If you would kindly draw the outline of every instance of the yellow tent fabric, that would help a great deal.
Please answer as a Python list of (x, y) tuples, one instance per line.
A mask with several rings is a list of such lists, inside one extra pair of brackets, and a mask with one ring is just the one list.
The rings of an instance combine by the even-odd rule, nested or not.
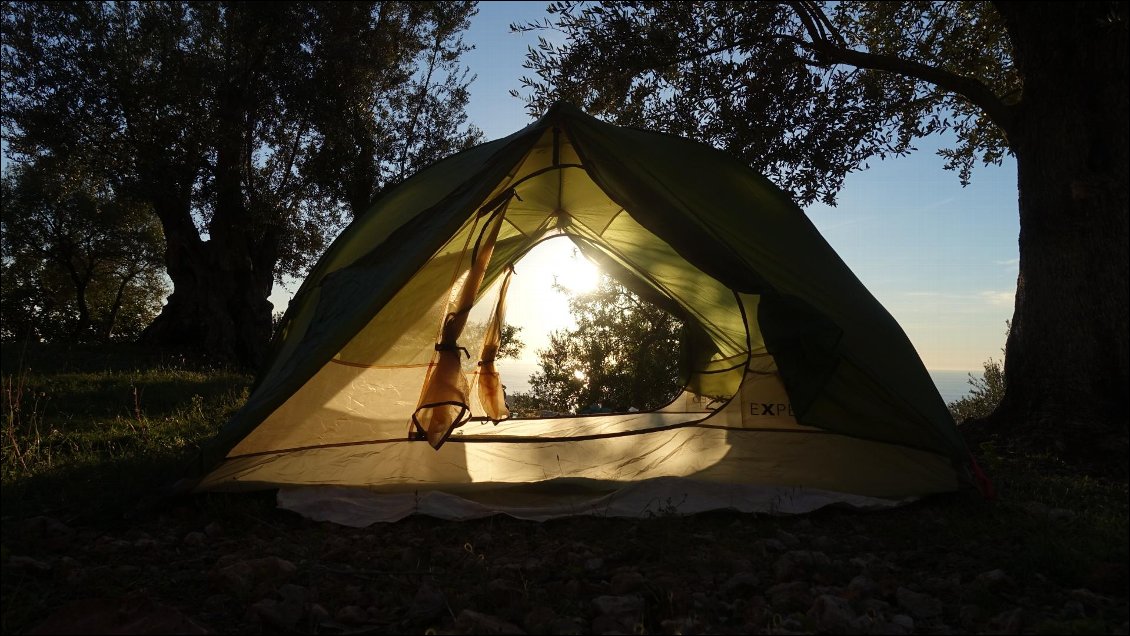
[[(718, 150), (677, 137), (605, 124), (561, 103), (537, 122), (509, 137), (479, 146), (432, 165), (387, 194), (343, 233), (313, 269), (285, 314), (272, 361), (244, 407), (207, 449), (200, 489), (344, 487), (385, 494), (436, 490), (477, 502), (472, 509), (540, 517), (562, 501), (545, 495), (548, 484), (566, 484), (586, 501), (632, 491), (643, 483), (684, 483), (705, 502), (713, 497), (739, 509), (757, 509), (768, 488), (820, 494), (821, 501), (863, 497), (894, 501), (957, 488), (970, 482), (969, 455), (948, 412), (906, 335), (824, 241), (799, 208), (769, 182)], [(494, 364), (506, 292), (500, 293), (492, 325), (477, 343), (462, 336), (468, 310), (499, 287), (515, 261), (544, 239), (567, 239), (623, 284), (691, 324), (685, 392), (656, 412), (508, 421)], [(481, 352), (481, 364), (463, 369), (464, 352)]]

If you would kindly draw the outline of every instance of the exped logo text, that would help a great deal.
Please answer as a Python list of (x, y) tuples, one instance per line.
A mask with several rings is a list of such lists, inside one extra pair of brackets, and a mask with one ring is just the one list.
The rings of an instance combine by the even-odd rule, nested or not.
[(793, 417), (794, 415), (791, 403), (759, 403), (755, 402), (749, 404), (751, 416), (786, 416)]

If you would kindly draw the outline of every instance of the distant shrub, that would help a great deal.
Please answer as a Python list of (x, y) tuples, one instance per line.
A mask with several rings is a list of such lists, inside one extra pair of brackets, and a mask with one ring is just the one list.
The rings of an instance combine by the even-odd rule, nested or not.
[[(983, 375), (979, 378), (970, 373), (968, 381), (971, 389), (968, 395), (947, 405), (950, 412), (955, 422), (960, 424), (970, 418), (979, 419), (985, 418), (992, 414), (1004, 397), (1005, 389), (1005, 377), (1003, 356), (1006, 350), (1002, 348), (1002, 360), (998, 362), (992, 358), (983, 363)], [(1011, 329), (1011, 321), (1006, 321), (1005, 337), (1007, 338)]]
[(991, 358), (983, 364), (983, 375), (979, 378), (969, 373), (969, 383), (972, 388), (967, 396), (948, 404), (950, 412), (956, 422), (960, 423), (970, 418), (985, 418), (993, 412), (1004, 396), (1005, 386), (1005, 376), (1003, 364)]

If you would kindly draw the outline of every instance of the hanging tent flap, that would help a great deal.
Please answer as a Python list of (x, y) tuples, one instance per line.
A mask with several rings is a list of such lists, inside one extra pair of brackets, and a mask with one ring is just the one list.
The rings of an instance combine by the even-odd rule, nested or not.
[(506, 274), (502, 282), (497, 301), (487, 325), (478, 365), (478, 383), (479, 399), (485, 411), (485, 416), (495, 422), (507, 419), (509, 415), (504, 389), (495, 362), (501, 348), (504, 328), (506, 298), (512, 276), (514, 272), (512, 268)]
[(431, 370), (425, 383), (420, 402), (412, 417), (412, 423), (426, 438), (432, 447), (439, 448), (455, 428), (461, 425), (469, 415), (469, 387), (461, 366), (460, 355), (470, 356), (466, 348), (459, 346), (459, 340), (484, 279), (505, 214), (508, 196), (490, 213), (478, 235), (471, 256), (471, 265), (452, 309), (445, 318), (440, 341), (435, 347), (437, 361)]

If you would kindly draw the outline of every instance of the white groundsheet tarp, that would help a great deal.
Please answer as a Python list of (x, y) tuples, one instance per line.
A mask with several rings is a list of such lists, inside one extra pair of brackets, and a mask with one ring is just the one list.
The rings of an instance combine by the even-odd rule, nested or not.
[(378, 522), (392, 522), (416, 514), (451, 520), (464, 520), (503, 514), (522, 519), (539, 521), (568, 516), (590, 516), (640, 518), (692, 514), (714, 510), (730, 510), (748, 513), (786, 514), (807, 513), (829, 505), (844, 505), (859, 509), (877, 509), (888, 508), (914, 501), (917, 497), (894, 500), (806, 488), (791, 488), (715, 483), (683, 478), (662, 477), (628, 484), (611, 490), (573, 480), (559, 480), (533, 485), (522, 485), (460, 494), (438, 491), (380, 493), (358, 487), (316, 486), (280, 488), (278, 495), (278, 506), (317, 521), (327, 521), (351, 527), (365, 527)]

